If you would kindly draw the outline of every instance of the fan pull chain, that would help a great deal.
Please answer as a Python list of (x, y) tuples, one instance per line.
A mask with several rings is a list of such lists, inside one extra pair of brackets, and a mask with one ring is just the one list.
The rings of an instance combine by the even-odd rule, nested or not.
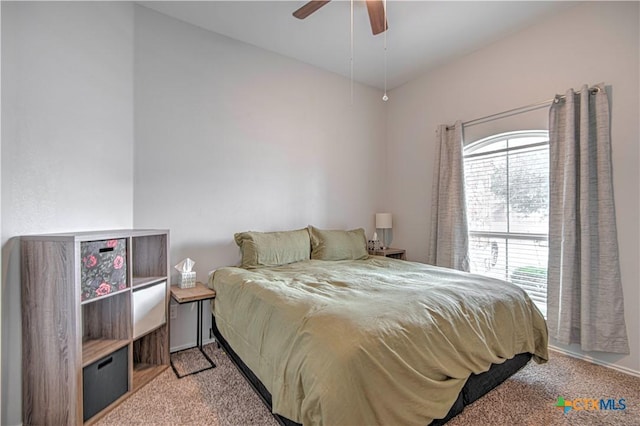
[(353, 0), (351, 0), (350, 3), (350, 88), (351, 104), (353, 104), (354, 94), (354, 34), (354, 17), (353, 8), (354, 4)]
[(389, 98), (387, 94), (387, 32), (386, 28), (387, 22), (387, 0), (384, 0), (384, 25), (385, 29), (384, 34), (384, 93), (382, 99), (385, 103)]

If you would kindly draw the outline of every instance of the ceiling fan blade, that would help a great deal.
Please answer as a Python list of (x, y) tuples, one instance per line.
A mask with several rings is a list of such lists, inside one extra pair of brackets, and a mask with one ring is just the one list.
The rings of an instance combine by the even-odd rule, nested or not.
[(323, 6), (327, 4), (330, 0), (324, 1), (310, 1), (298, 9), (294, 13), (293, 11), (293, 16), (299, 19), (304, 19), (316, 11)]
[(370, 20), (371, 28), (374, 36), (385, 31), (388, 29), (388, 24), (386, 21), (386, 17), (383, 0), (367, 0), (366, 3)]

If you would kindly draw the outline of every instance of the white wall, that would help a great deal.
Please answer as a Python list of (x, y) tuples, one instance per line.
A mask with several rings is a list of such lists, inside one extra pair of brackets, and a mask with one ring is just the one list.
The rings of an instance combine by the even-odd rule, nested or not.
[[(640, 316), (639, 240), (639, 115), (639, 4), (635, 2), (587, 2), (541, 22), (519, 33), (424, 75), (391, 92), (388, 119), (388, 176), (389, 180), (388, 205), (395, 215), (394, 220), (395, 245), (407, 248), (410, 260), (426, 261), (427, 257), (435, 132), (437, 125), (442, 123), (451, 124), (457, 119), (468, 120), (548, 99), (572, 87), (603, 82), (612, 87), (612, 149), (620, 258), (625, 300), (625, 313), (632, 354), (625, 356), (597, 353), (589, 354), (597, 361), (611, 363), (640, 375)], [(547, 128), (545, 111), (517, 117), (508, 122), (494, 122), (487, 126), (471, 128), (475, 137), (518, 128)], [(580, 352), (575, 345), (564, 349)]]
[[(379, 91), (356, 84), (352, 105), (348, 79), (204, 30), (142, 7), (136, 7), (135, 32), (135, 115), (136, 119), (134, 223), (136, 227), (162, 227), (171, 229), (171, 265), (188, 256), (196, 261), (197, 278), (205, 283), (210, 269), (239, 263), (239, 251), (232, 239), (234, 233), (247, 230), (269, 231), (301, 228), (311, 224), (321, 227), (342, 228), (365, 227), (370, 235), (374, 227), (373, 218), (383, 194), (386, 129), (384, 104)], [(171, 345), (174, 350), (195, 343), (195, 311), (191, 305), (179, 306), (178, 319), (171, 322)], [(204, 326), (206, 339), (211, 318), (208, 314)]]
[(21, 343), (19, 245), (14, 237), (26, 234), (132, 227), (133, 220), (133, 5), (125, 3), (14, 3), (2, 2), (2, 131), (1, 174), (2, 288), (2, 425), (21, 424)]

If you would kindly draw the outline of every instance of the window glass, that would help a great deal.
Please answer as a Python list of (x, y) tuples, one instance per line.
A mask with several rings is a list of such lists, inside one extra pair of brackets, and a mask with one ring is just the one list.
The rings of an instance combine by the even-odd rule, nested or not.
[(467, 213), (469, 224), (469, 228), (478, 231), (486, 231), (507, 232), (507, 209), (506, 197), (507, 193), (506, 164), (506, 154), (489, 154), (473, 157), (465, 160), (465, 190), (467, 198)]
[(526, 131), (500, 134), (473, 143), (465, 148), (465, 186), (470, 239), (471, 271), (477, 273), (509, 281), (523, 288), (542, 311), (546, 315), (546, 286), (548, 239), (548, 174), (549, 164), (548, 131)]

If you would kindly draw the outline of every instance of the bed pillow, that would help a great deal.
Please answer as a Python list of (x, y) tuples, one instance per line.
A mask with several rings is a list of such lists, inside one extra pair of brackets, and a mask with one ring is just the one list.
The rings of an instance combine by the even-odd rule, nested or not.
[(361, 228), (347, 231), (343, 230), (322, 230), (309, 225), (309, 232), (311, 240), (311, 259), (336, 261), (337, 260), (356, 260), (368, 258), (367, 243), (364, 229)]
[(235, 233), (234, 238), (241, 251), (242, 258), (241, 263), (241, 267), (250, 269), (265, 266), (277, 266), (310, 259), (310, 238), (307, 228), (298, 230), (275, 232), (250, 232)]

